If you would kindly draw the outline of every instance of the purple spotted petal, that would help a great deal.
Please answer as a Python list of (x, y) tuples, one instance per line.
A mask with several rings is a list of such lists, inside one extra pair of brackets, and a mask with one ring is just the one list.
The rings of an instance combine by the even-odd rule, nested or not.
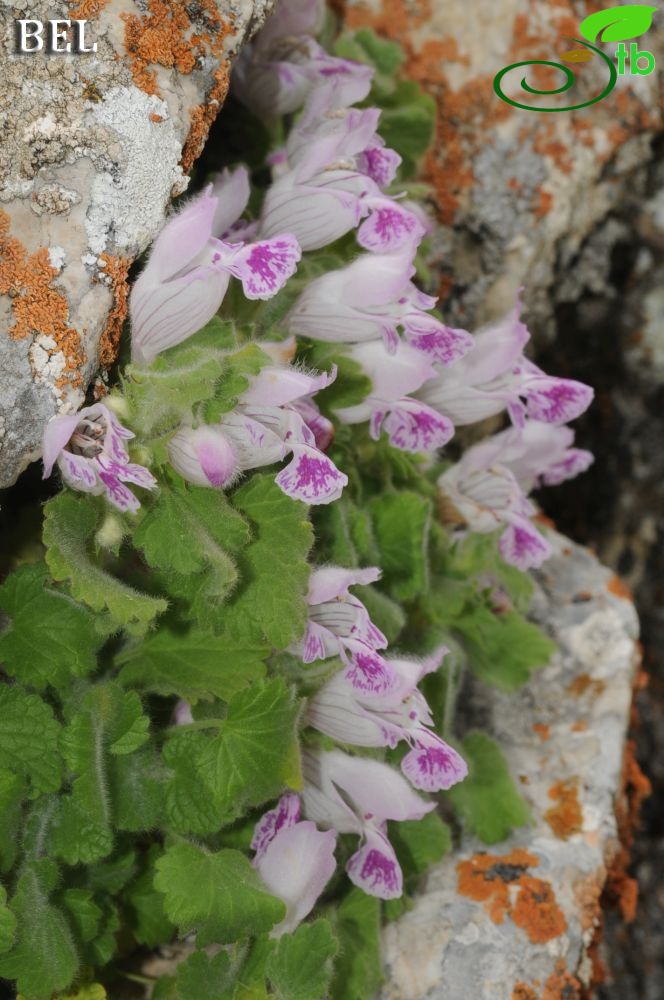
[(357, 158), (357, 164), (359, 169), (373, 180), (381, 188), (387, 187), (395, 178), (397, 171), (402, 159), (396, 151), (382, 145), (374, 144), (363, 151)]
[(425, 228), (415, 214), (402, 207), (395, 200), (371, 198), (366, 200), (370, 208), (369, 216), (358, 229), (357, 240), (362, 247), (373, 252), (384, 253), (401, 248), (406, 245), (417, 245), (425, 234)]
[(234, 276), (241, 280), (246, 297), (250, 299), (268, 299), (275, 295), (295, 272), (302, 253), (295, 237), (287, 233), (264, 241), (247, 245), (236, 254), (230, 269)]
[(280, 831), (292, 827), (300, 820), (301, 810), (299, 796), (294, 793), (287, 793), (280, 798), (276, 807), (263, 815), (256, 825), (250, 847), (255, 853), (254, 864), (257, 864), (266, 851), (268, 846)]
[(140, 508), (140, 503), (137, 497), (121, 482), (122, 470), (115, 462), (103, 462), (96, 458), (99, 478), (103, 484), (106, 496), (110, 503), (122, 511), (128, 511), (135, 512)]
[(547, 468), (542, 478), (542, 482), (546, 485), (557, 485), (587, 470), (594, 461), (593, 453), (582, 449), (570, 448), (565, 453), (564, 458)]
[(58, 464), (64, 481), (72, 488), (83, 492), (96, 493), (101, 492), (94, 459), (89, 459), (63, 450), (58, 459)]
[(287, 495), (311, 505), (326, 504), (338, 499), (348, 482), (347, 476), (338, 470), (328, 457), (314, 448), (303, 445), (294, 445), (292, 461), (277, 475), (275, 482)]
[(392, 406), (382, 425), (388, 436), (391, 444), (400, 449), (409, 452), (435, 451), (447, 444), (454, 434), (454, 426), (451, 420), (419, 401), (404, 398)]
[(403, 889), (403, 877), (395, 852), (387, 838), (375, 828), (369, 827), (366, 831), (366, 841), (348, 861), (346, 867), (350, 880), (367, 894), (386, 900), (401, 897)]
[(527, 520), (523, 519), (509, 525), (501, 536), (499, 543), (499, 549), (505, 561), (523, 570), (538, 567), (553, 554), (550, 544)]
[(383, 695), (396, 684), (396, 675), (393, 667), (377, 652), (361, 641), (346, 640), (344, 644), (350, 661), (344, 673), (346, 680), (358, 691), (368, 695)]
[(460, 359), (473, 347), (474, 342), (472, 336), (465, 330), (446, 326), (431, 316), (424, 314), (410, 314), (402, 320), (406, 339), (412, 346), (428, 355), (433, 360), (444, 365), (449, 365)]
[(307, 664), (320, 659), (324, 659), (336, 653), (338, 649), (338, 640), (325, 628), (317, 623), (312, 621), (308, 621), (303, 647), (302, 660)]
[(527, 401), (528, 414), (530, 418), (548, 423), (561, 424), (574, 420), (588, 408), (594, 395), (592, 388), (578, 381), (544, 376), (533, 381), (532, 387), (528, 386), (523, 393)]
[(419, 745), (408, 753), (401, 762), (401, 770), (415, 788), (428, 792), (435, 792), (447, 789), (465, 778), (468, 772), (467, 765), (461, 756), (450, 746), (431, 733), (426, 738), (427, 745)]

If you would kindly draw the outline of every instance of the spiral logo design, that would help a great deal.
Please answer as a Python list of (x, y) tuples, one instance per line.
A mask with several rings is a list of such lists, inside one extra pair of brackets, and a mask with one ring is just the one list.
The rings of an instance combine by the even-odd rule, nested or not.
[(534, 106), (516, 101), (507, 96), (502, 90), (502, 81), (505, 75), (516, 68), (538, 65), (548, 66), (561, 71), (565, 74), (565, 81), (562, 86), (551, 90), (540, 90), (529, 86), (525, 75), (521, 81), (521, 87), (526, 93), (538, 96), (551, 96), (563, 93), (569, 90), (575, 84), (575, 74), (568, 66), (548, 60), (530, 60), (514, 63), (502, 69), (495, 77), (493, 83), (494, 91), (501, 100), (519, 109), (547, 113), (556, 113), (565, 111), (578, 110), (592, 105), (604, 99), (613, 89), (617, 81), (618, 74), (615, 66), (610, 57), (587, 41), (574, 38), (568, 39), (583, 46), (600, 56), (608, 68), (609, 72), (609, 80), (605, 88), (599, 95), (588, 101), (565, 107), (548, 107)]

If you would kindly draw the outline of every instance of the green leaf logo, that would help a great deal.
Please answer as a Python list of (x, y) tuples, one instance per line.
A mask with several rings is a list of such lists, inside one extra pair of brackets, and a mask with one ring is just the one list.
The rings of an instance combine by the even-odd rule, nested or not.
[(653, 6), (637, 4), (629, 4), (594, 13), (583, 20), (580, 26), (580, 32), (589, 42), (594, 42), (598, 39), (602, 42), (619, 42), (640, 36), (650, 28), (653, 15), (659, 8)]

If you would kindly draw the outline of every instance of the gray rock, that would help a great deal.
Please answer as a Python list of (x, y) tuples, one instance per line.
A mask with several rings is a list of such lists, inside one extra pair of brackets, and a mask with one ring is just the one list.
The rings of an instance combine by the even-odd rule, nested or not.
[[(270, 10), (273, 0), (201, 0), (187, 5), (176, 0), (41, 0), (26, 7), (15, 0), (0, 0), (0, 23), (3, 29), (0, 71), (0, 287), (0, 486), (10, 485), (30, 460), (38, 457), (44, 423), (55, 413), (76, 411), (96, 373), (113, 362), (126, 303), (127, 268), (161, 228), (170, 199), (186, 190), (188, 169), (199, 154), (209, 126), (224, 100), (232, 57)], [(89, 18), (86, 42), (97, 41), (96, 54), (19, 54), (15, 52), (14, 21), (18, 18)]]
[(533, 825), (516, 831), (507, 841), (490, 847), (464, 836), (459, 847), (431, 872), (412, 910), (384, 930), (384, 951), (386, 978), (381, 1000), (532, 1000), (579, 997), (581, 989), (591, 984), (592, 968), (588, 953), (600, 920), (600, 898), (610, 866), (620, 850), (615, 806), (620, 797), (626, 736), (637, 657), (637, 614), (612, 575), (589, 551), (553, 534), (555, 553), (539, 574), (533, 614), (557, 642), (559, 652), (519, 692), (509, 695), (477, 688), (472, 695), (468, 726), (479, 720), (500, 745), (532, 811)]

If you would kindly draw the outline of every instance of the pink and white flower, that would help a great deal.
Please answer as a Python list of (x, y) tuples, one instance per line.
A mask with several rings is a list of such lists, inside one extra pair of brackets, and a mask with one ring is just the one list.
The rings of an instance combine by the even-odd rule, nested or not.
[(396, 747), (403, 739), (412, 747), (401, 762), (402, 771), (415, 787), (423, 791), (434, 792), (449, 788), (467, 776), (467, 766), (458, 753), (429, 728), (433, 723), (429, 706), (417, 686), (425, 675), (438, 669), (448, 649), (444, 646), (429, 657), (421, 660), (391, 658), (386, 661), (397, 679), (392, 688), (380, 695), (366, 698), (362, 691), (352, 689), (341, 673), (334, 675), (308, 702), (306, 722), (337, 741), (351, 745), (369, 747)]
[(306, 815), (321, 827), (333, 829), (341, 833), (355, 833), (361, 837), (360, 847), (347, 862), (346, 870), (352, 882), (368, 894), (384, 899), (398, 898), (403, 892), (403, 876), (395, 853), (386, 833), (386, 820), (418, 820), (435, 808), (435, 803), (422, 800), (402, 776), (387, 764), (359, 757), (352, 757), (338, 750), (329, 752), (305, 751), (303, 758), (305, 785), (302, 795)]
[(364, 99), (370, 90), (373, 69), (367, 65), (329, 55), (313, 38), (323, 23), (324, 6), (316, 0), (281, 0), (275, 11), (252, 42), (245, 46), (234, 67), (232, 81), (233, 91), (245, 105), (262, 118), (271, 120), (280, 115), (293, 113), (306, 104), (305, 116), (347, 106)]
[(246, 168), (240, 166), (232, 173), (226, 171), (197, 198), (190, 202), (165, 225), (155, 242), (148, 262), (132, 289), (129, 305), (132, 328), (132, 358), (140, 364), (149, 364), (158, 353), (181, 342), (204, 326), (219, 309), (232, 276), (241, 280), (245, 295), (251, 299), (266, 299), (275, 295), (294, 272), (301, 253), (297, 240), (290, 232), (275, 232), (270, 239), (251, 242), (253, 228), (246, 224), (236, 225), (249, 199), (249, 182)]
[(459, 360), (473, 347), (474, 341), (470, 333), (447, 326), (427, 311), (435, 306), (437, 300), (420, 292), (411, 280), (415, 272), (410, 251), (362, 255), (347, 267), (327, 273), (309, 283), (287, 317), (288, 328), (291, 333), (316, 340), (349, 343), (383, 340), (388, 351), (393, 355), (399, 346), (399, 329), (410, 345), (423, 353), (432, 361), (448, 366)]
[(449, 418), (410, 394), (419, 389), (437, 373), (426, 353), (400, 341), (394, 353), (389, 355), (379, 341), (370, 341), (352, 346), (348, 355), (360, 365), (373, 384), (367, 398), (360, 404), (339, 409), (336, 414), (343, 423), (353, 424), (370, 420), (370, 436), (377, 440), (384, 429), (392, 445), (407, 452), (431, 452), (442, 448), (454, 435), (454, 425)]
[(305, 664), (339, 655), (346, 666), (343, 674), (344, 682), (370, 698), (383, 694), (394, 685), (397, 675), (377, 650), (387, 647), (387, 640), (381, 631), (374, 625), (364, 604), (348, 590), (352, 586), (374, 583), (380, 576), (379, 568), (351, 569), (329, 566), (316, 569), (311, 573), (307, 601), (309, 606), (307, 628), (300, 651)]
[(140, 506), (139, 499), (123, 484), (130, 483), (152, 490), (157, 486), (156, 480), (145, 467), (130, 462), (125, 442), (134, 437), (133, 433), (121, 425), (111, 410), (101, 403), (96, 403), (73, 414), (53, 417), (45, 427), (43, 439), (43, 452), (44, 478), (50, 476), (56, 462), (66, 484), (74, 489), (96, 495), (105, 494), (110, 503), (122, 511), (136, 511)]
[(427, 230), (419, 215), (384, 193), (381, 188), (387, 178), (391, 178), (399, 161), (396, 153), (381, 146), (376, 133), (380, 111), (372, 108), (362, 110), (350, 108), (333, 112), (312, 124), (292, 130), (287, 141), (285, 162), (280, 164), (276, 177), (266, 194), (261, 217), (260, 235), (270, 237), (286, 228), (294, 233), (303, 250), (317, 249), (333, 242), (359, 225), (357, 240), (365, 249), (383, 253), (406, 246), (415, 247)]
[(300, 804), (298, 796), (288, 792), (279, 801), (276, 807), (264, 814), (256, 826), (251, 846), (255, 853), (253, 863), (270, 892), (286, 904), (287, 910), (285, 918), (272, 929), (270, 936), (274, 938), (293, 931), (311, 911), (337, 866), (334, 856), (337, 835), (331, 830), (319, 831), (313, 821), (300, 821)]
[(187, 481), (199, 486), (208, 486), (223, 488), (230, 485), (239, 469), (234, 447), (219, 426), (204, 425), (197, 428), (183, 428), (172, 437), (168, 444), (169, 461), (175, 470)]
[(438, 372), (437, 377), (424, 384), (417, 396), (459, 426), (473, 423), (507, 410), (513, 422), (520, 426), (527, 417), (555, 424), (565, 423), (578, 417), (586, 410), (593, 398), (592, 388), (575, 380), (549, 376), (523, 356), (523, 349), (531, 334), (520, 318), (521, 302), (517, 301), (513, 310), (501, 320), (482, 329), (475, 335), (473, 347), (452, 368)]
[(554, 485), (583, 471), (594, 461), (589, 452), (571, 447), (575, 436), (569, 428), (528, 420), (523, 427), (514, 427), (491, 437), (468, 450), (460, 461), (447, 470), (437, 482), (443, 499), (443, 510), (452, 511), (452, 520), (460, 521), (472, 531), (485, 534), (504, 527), (499, 543), (500, 550), (506, 561), (524, 570), (541, 565), (551, 554), (550, 544), (530, 522), (537, 510), (525, 494), (538, 484)]

